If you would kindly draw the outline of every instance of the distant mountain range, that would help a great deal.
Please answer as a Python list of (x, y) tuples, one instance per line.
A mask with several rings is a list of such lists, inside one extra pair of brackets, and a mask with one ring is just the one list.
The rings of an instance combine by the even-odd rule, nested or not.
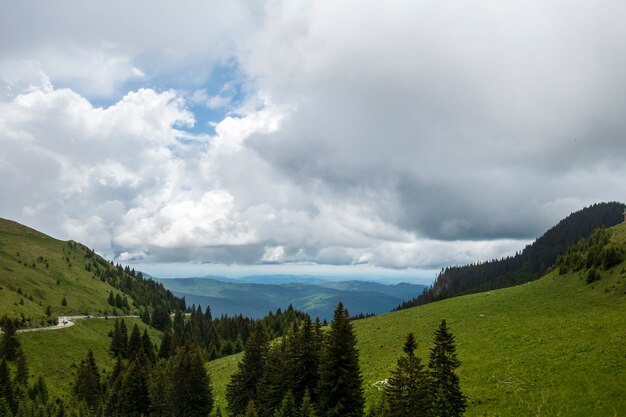
[(297, 309), (308, 312), (313, 318), (330, 319), (338, 302), (342, 301), (352, 315), (363, 314), (379, 314), (389, 312), (399, 304), (420, 294), (426, 287), (422, 285), (403, 283), (392, 285), (386, 285), (375, 282), (354, 280), (348, 281), (330, 280), (326, 277), (291, 275), (264, 275), (262, 276), (251, 276), (235, 279), (223, 277), (181, 278), (156, 279), (176, 295), (185, 298), (187, 305), (195, 304), (203, 307), (210, 306), (213, 315), (241, 315), (256, 318), (264, 317), (270, 310), (284, 309), (291, 304)]

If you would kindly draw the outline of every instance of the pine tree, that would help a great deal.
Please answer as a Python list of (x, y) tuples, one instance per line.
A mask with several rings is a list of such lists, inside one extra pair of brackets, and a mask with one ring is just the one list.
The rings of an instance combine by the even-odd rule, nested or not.
[(86, 359), (81, 361), (74, 386), (74, 393), (79, 401), (84, 401), (91, 412), (95, 412), (99, 406), (101, 397), (100, 375), (91, 349), (89, 349)]
[(170, 416), (174, 415), (172, 403), (172, 380), (171, 361), (161, 359), (156, 365), (152, 373), (149, 386), (150, 402), (150, 416)]
[(142, 348), (144, 353), (151, 364), (154, 364), (156, 361), (156, 356), (154, 348), (154, 346), (148, 334), (147, 329), (144, 329), (141, 340), (142, 342)]
[(135, 324), (128, 340), (127, 351), (127, 357), (132, 361), (134, 357), (140, 353), (143, 353), (143, 344), (141, 339), (141, 335), (137, 324)]
[(317, 417), (314, 405), (309, 394), (308, 389), (305, 393), (299, 409), (299, 417)]
[(180, 349), (172, 359), (172, 404), (176, 416), (207, 416), (213, 407), (213, 397), (211, 387), (211, 382), (205, 368), (201, 350), (198, 345), (187, 344)]
[(39, 400), (40, 402), (44, 404), (48, 402), (48, 390), (47, 385), (43, 377), (39, 375), (37, 382), (33, 385), (29, 391), (29, 397), (35, 401)]
[(126, 325), (124, 320), (117, 319), (114, 324), (114, 328), (112, 333), (112, 337), (111, 344), (109, 350), (114, 356), (127, 357), (127, 350), (128, 338)]
[(318, 389), (320, 414), (329, 417), (359, 417), (363, 416), (364, 401), (362, 383), (362, 377), (359, 366), (359, 359), (356, 347), (356, 338), (353, 331), (348, 312), (340, 301), (335, 311), (333, 320), (322, 350), (320, 362), (320, 381)]
[(245, 412), (244, 417), (259, 417), (259, 415), (256, 409), (255, 402), (252, 400), (250, 400), (247, 405), (245, 409)]
[(291, 385), (288, 379), (291, 361), (287, 354), (286, 345), (286, 341), (282, 340), (270, 347), (267, 353), (263, 375), (257, 386), (257, 409), (261, 417), (272, 417), (276, 409), (280, 407), (282, 401), (289, 389)]
[(262, 324), (257, 323), (253, 332), (249, 337), (246, 343), (242, 360), (238, 365), (238, 371), (232, 376), (231, 381), (227, 386), (226, 397), (228, 404), (229, 414), (235, 416), (246, 413), (247, 406), (252, 402), (256, 414), (256, 408), (253, 403), (257, 398), (257, 385), (263, 374), (265, 360), (268, 348), (268, 342), (266, 333)]
[(316, 398), (315, 391), (319, 383), (319, 364), (321, 345), (321, 335), (318, 335), (313, 324), (307, 314), (301, 327), (295, 326), (292, 329), (292, 333), (289, 338), (289, 355), (291, 359), (290, 369), (291, 373), (289, 380), (292, 385), (292, 391), (297, 402), (301, 402), (307, 390), (313, 402)]
[(409, 333), (406, 340), (403, 350), (407, 356), (398, 359), (396, 369), (392, 371), (392, 375), (384, 389), (384, 395), (388, 405), (387, 417), (394, 417), (429, 416), (431, 411), (430, 381), (424, 366), (421, 362), (421, 359), (415, 356), (414, 352), (417, 346), (413, 333)]
[(15, 384), (22, 386), (27, 386), (29, 374), (26, 358), (24, 353), (21, 348), (17, 352), (16, 365), (16, 369)]
[(106, 399), (104, 402), (104, 415), (110, 417), (122, 416), (121, 391), (125, 370), (121, 355), (117, 356), (116, 363), (108, 379), (107, 384), (108, 389), (106, 395)]
[(431, 391), (433, 396), (433, 412), (436, 417), (455, 417), (463, 415), (467, 406), (466, 401), (466, 397), (461, 393), (459, 379), (454, 370), (460, 366), (460, 362), (456, 355), (456, 349), (453, 335), (449, 331), (445, 320), (443, 320), (435, 334), (434, 341), (434, 345), (430, 353), (429, 367), (432, 381)]
[(5, 400), (12, 414), (17, 410), (17, 399), (15, 393), (15, 389), (12, 381), (11, 380), (9, 369), (6, 360), (3, 359), (0, 365), (0, 401)]
[(134, 356), (128, 368), (125, 373), (121, 387), (120, 398), (122, 405), (123, 416), (136, 417), (148, 414), (150, 407), (150, 399), (148, 389), (148, 383), (149, 371), (148, 362), (142, 350), (139, 350)]
[(20, 348), (20, 344), (16, 334), (17, 329), (16, 322), (6, 316), (4, 316), (0, 323), (3, 333), (0, 339), (0, 357), (9, 361), (15, 361), (17, 358), (17, 353)]
[(287, 393), (282, 400), (281, 405), (274, 414), (274, 417), (299, 417), (295, 399), (291, 391), (287, 391)]
[(159, 348), (158, 357), (163, 359), (169, 358), (172, 354), (173, 349), (172, 346), (173, 340), (171, 332), (169, 328), (164, 332), (160, 347)]

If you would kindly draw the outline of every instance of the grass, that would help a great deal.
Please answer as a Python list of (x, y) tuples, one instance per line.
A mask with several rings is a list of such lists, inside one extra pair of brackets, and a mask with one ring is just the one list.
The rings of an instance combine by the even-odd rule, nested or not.
[[(586, 285), (582, 273), (562, 275), (551, 273), (534, 282), (509, 288), (455, 298), (354, 322), (367, 401), (369, 405), (381, 395), (372, 384), (389, 376), (401, 351), (406, 335), (413, 331), (419, 344), (417, 354), (426, 361), (434, 331), (441, 320), (446, 319), (456, 339), (458, 355), (463, 364), (458, 370), (462, 388), (469, 401), (468, 416), (579, 416), (584, 417), (626, 415), (626, 275), (625, 262), (607, 272), (602, 272), (602, 280)], [(215, 395), (223, 410), (225, 387), (236, 367), (240, 354), (210, 362), (208, 367), (212, 374)], [(626, 223), (613, 227), (612, 244), (626, 247)]]
[[(107, 335), (113, 328), (115, 318), (104, 319), (78, 320), (74, 326), (66, 329), (22, 333), (18, 336), (26, 355), (31, 376), (43, 376), (46, 380), (52, 398), (57, 397), (68, 398), (76, 375), (77, 367), (82, 359), (86, 357), (88, 349), (92, 348), (98, 368), (107, 372), (113, 368), (114, 361), (108, 351), (111, 339)], [(130, 335), (130, 333), (135, 323), (139, 326), (141, 333), (147, 328), (153, 342), (160, 343), (162, 333), (143, 323), (140, 319), (130, 318), (124, 318)]]

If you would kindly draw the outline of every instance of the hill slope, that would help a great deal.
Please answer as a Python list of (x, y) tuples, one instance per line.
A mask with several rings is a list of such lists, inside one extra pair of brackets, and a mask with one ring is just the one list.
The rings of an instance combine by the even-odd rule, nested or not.
[(622, 223), (625, 204), (612, 202), (596, 204), (571, 214), (549, 230), (521, 252), (512, 257), (499, 260), (493, 260), (485, 263), (451, 267), (447, 268), (440, 273), (432, 287), (413, 299), (401, 304), (399, 308), (407, 308), (459, 295), (468, 294), (520, 284), (536, 279), (543, 275), (566, 250), (580, 239), (589, 237), (593, 230), (600, 227), (609, 227)]
[(305, 311), (313, 317), (324, 319), (330, 319), (338, 302), (342, 300), (352, 314), (367, 313), (381, 314), (391, 310), (401, 302), (410, 298), (414, 294), (423, 290), (426, 286), (409, 284), (385, 285), (373, 282), (354, 281), (306, 283), (264, 284), (216, 280), (208, 278), (178, 278), (174, 279), (159, 279), (162, 284), (180, 297), (184, 297), (188, 305), (209, 305), (214, 316), (225, 314), (231, 316), (240, 314), (254, 318), (261, 318), (271, 310), (284, 309), (290, 304), (299, 310)]
[[(169, 311), (176, 306), (182, 307), (184, 303), (154, 281), (143, 279), (141, 275), (119, 265), (115, 266), (96, 254), (84, 245), (71, 241), (64, 242), (12, 221), (0, 218), (0, 315), (6, 314), (12, 317), (22, 317), (24, 326), (40, 326), (46, 322), (50, 312), (52, 316), (111, 313), (115, 311), (145, 310), (151, 313), (157, 307)], [(108, 302), (110, 295), (121, 296), (112, 305)]]
[[(407, 332), (414, 332), (419, 345), (417, 355), (426, 359), (433, 333), (441, 319), (446, 318), (456, 339), (458, 355), (463, 364), (458, 370), (463, 391), (469, 398), (468, 416), (488, 416), (555, 415), (580, 417), (626, 415), (626, 331), (626, 260), (607, 271), (602, 271), (600, 280), (587, 285), (584, 272), (560, 274), (556, 270), (533, 282), (508, 288), (457, 297), (354, 322), (358, 343), (367, 399), (369, 404), (380, 395), (373, 383), (388, 377), (402, 351), (401, 347)], [(223, 404), (225, 386), (236, 367), (238, 356), (232, 356), (209, 363), (218, 400)], [(626, 224), (621, 224), (611, 229), (611, 245), (626, 249)]]

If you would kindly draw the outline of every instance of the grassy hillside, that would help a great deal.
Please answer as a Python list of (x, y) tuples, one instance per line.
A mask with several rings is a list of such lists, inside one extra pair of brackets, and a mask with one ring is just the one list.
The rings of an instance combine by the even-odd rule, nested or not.
[[(108, 351), (111, 339), (107, 335), (113, 328), (115, 319), (78, 320), (75, 325), (66, 329), (22, 333), (18, 336), (26, 355), (32, 379), (40, 375), (45, 378), (52, 397), (68, 398), (72, 385), (75, 379), (77, 367), (81, 360), (85, 358), (88, 349), (92, 348), (99, 370), (109, 371), (113, 368), (114, 362)], [(125, 318), (129, 333), (136, 322), (142, 332), (147, 328), (153, 342), (160, 343), (162, 333), (144, 324), (140, 319), (130, 318)]]
[[(62, 242), (27, 227), (11, 221), (0, 219), (0, 314), (7, 314), (11, 316), (18, 316), (22, 314), (27, 318), (31, 318), (33, 325), (40, 325), (45, 318), (46, 307), (50, 305), (53, 316), (72, 315), (102, 311), (111, 307), (107, 305), (107, 296), (112, 287), (98, 279), (86, 269), (89, 262), (85, 257), (85, 247), (73, 242)], [(64, 296), (67, 302), (66, 306), (61, 305)]]
[[(503, 289), (459, 297), (354, 322), (358, 340), (367, 400), (371, 404), (380, 394), (372, 384), (389, 376), (401, 351), (404, 338), (408, 332), (414, 332), (419, 345), (417, 354), (426, 359), (434, 330), (444, 317), (456, 337), (459, 358), (463, 363), (458, 371), (463, 391), (469, 398), (468, 416), (513, 416), (530, 415), (553, 416), (603, 416), (626, 415), (626, 274), (626, 261), (608, 271), (603, 271), (599, 281), (587, 285), (583, 272), (560, 275), (555, 271), (534, 282)], [(222, 404), (225, 389), (239, 357), (232, 356), (209, 363), (218, 400)], [(626, 248), (626, 223), (612, 228), (611, 244)]]

